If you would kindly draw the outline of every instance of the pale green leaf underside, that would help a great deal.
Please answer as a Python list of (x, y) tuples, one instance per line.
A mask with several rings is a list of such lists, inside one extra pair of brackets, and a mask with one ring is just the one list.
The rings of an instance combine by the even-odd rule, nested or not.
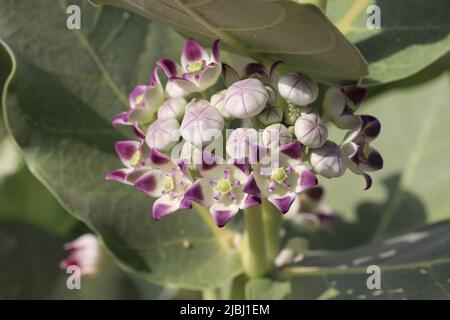
[[(433, 0), (429, 1), (417, 0), (402, 1), (388, 0), (328, 0), (327, 5), (327, 14), (330, 18), (351, 41), (359, 48), (369, 64), (369, 76), (363, 81), (369, 85), (374, 85), (393, 81), (408, 77), (427, 67), (450, 51), (450, 20), (448, 16), (450, 9), (450, 2), (446, 0)], [(368, 16), (366, 12), (367, 7), (373, 4), (379, 6), (381, 14), (381, 30), (371, 30), (367, 28), (366, 23)]]
[(17, 60), (14, 81), (10, 83), (4, 109), (11, 133), (24, 152), (29, 168), (54, 194), (69, 212), (85, 222), (100, 234), (107, 247), (125, 267), (142, 273), (151, 280), (160, 283), (169, 283), (189, 288), (215, 287), (241, 272), (238, 254), (219, 242), (218, 231), (210, 216), (193, 211), (176, 213), (155, 224), (151, 218), (152, 200), (129, 187), (104, 180), (105, 173), (122, 166), (114, 152), (114, 141), (126, 138), (122, 132), (112, 128), (111, 119), (114, 114), (127, 109), (127, 93), (135, 84), (148, 82), (152, 64), (158, 56), (172, 56), (173, 48), (180, 50), (181, 43), (178, 38), (165, 28), (115, 8), (107, 7), (96, 8), (85, 2), (70, 1), (70, 4), (80, 4), (82, 15), (82, 31), (68, 31), (65, 26), (65, 9), (69, 2), (48, 0), (36, 1), (0, 0), (0, 37), (9, 45)]
[(358, 51), (337, 29), (324, 15), (321, 10), (312, 5), (299, 4), (292, 1), (271, 1), (249, 0), (244, 1), (222, 0), (201, 0), (197, 1), (173, 0), (96, 0), (95, 2), (115, 5), (126, 8), (153, 20), (164, 22), (186, 36), (210, 42), (215, 39), (220, 38), (227, 44), (244, 54), (270, 61), (283, 60), (287, 65), (295, 70), (303, 71), (318, 79), (329, 82), (340, 82), (356, 80), (367, 74), (367, 66), (365, 60)]
[[(292, 279), (292, 292), (289, 298), (300, 299), (440, 299), (450, 299), (450, 223), (440, 223), (427, 228), (386, 239), (376, 244), (342, 252), (332, 253), (323, 256), (307, 258), (296, 266), (285, 267), (280, 275), (284, 278)], [(367, 284), (367, 278), (374, 272), (367, 274), (367, 268), (370, 264), (380, 266), (381, 274), (380, 289), (368, 289)]]

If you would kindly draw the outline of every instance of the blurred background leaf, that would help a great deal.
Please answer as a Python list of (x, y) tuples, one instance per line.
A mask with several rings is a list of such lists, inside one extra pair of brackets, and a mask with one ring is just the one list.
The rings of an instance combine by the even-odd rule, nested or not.
[[(402, 79), (410, 76), (422, 70), (446, 54), (450, 51), (450, 25), (448, 15), (450, 11), (450, 2), (446, 0), (430, 0), (425, 2), (421, 0), (410, 0), (406, 2), (391, 0), (328, 0), (326, 10), (328, 16), (338, 27), (344, 35), (358, 47), (369, 63), (369, 75), (364, 79), (364, 83), (370, 85), (377, 85)], [(366, 10), (371, 5), (376, 5), (380, 8), (381, 20), (381, 29), (370, 30), (366, 25), (369, 15)]]

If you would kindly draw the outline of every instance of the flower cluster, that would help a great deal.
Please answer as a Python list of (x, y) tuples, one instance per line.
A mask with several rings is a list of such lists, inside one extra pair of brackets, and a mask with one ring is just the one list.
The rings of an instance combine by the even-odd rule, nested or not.
[[(113, 125), (131, 125), (137, 140), (116, 142), (116, 151), (124, 166), (109, 173), (106, 178), (127, 184), (156, 199), (153, 205), (153, 218), (157, 220), (179, 209), (191, 208), (193, 202), (209, 208), (211, 215), (220, 228), (242, 209), (261, 204), (263, 199), (267, 199), (282, 213), (293, 212), (318, 211), (319, 201), (311, 201), (319, 189), (317, 175), (327, 178), (342, 176), (347, 168), (365, 178), (369, 189), (371, 180), (367, 172), (380, 169), (382, 165), (382, 157), (369, 144), (380, 132), (380, 122), (372, 116), (355, 114), (367, 90), (359, 87), (332, 87), (325, 93), (322, 110), (314, 106), (319, 92), (317, 84), (304, 73), (291, 73), (277, 78), (276, 72), (277, 62), (268, 70), (261, 63), (249, 63), (241, 73), (220, 61), (219, 41), (214, 41), (210, 55), (195, 40), (189, 39), (185, 44), (179, 64), (169, 59), (161, 59), (156, 64), (148, 85), (137, 85), (129, 94), (130, 109), (114, 117)], [(332, 123), (348, 132), (341, 144), (328, 140), (328, 127)], [(160, 79), (160, 70), (166, 75), (164, 86)]]

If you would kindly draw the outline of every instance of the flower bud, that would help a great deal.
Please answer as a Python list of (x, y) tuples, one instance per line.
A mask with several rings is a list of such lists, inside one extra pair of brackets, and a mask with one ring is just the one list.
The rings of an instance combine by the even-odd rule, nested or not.
[(286, 101), (295, 105), (301, 106), (305, 106), (312, 103), (317, 99), (318, 93), (318, 86), (314, 81), (304, 74), (300, 73), (291, 73), (280, 77), (278, 84), (278, 90), (280, 94)]
[(187, 101), (182, 98), (171, 98), (173, 99), (166, 100), (159, 109), (158, 112), (158, 118), (163, 118), (165, 117), (172, 118), (176, 119), (180, 121), (182, 120), (184, 114), (185, 108)]
[(345, 94), (341, 88), (337, 87), (332, 87), (327, 90), (324, 97), (323, 104), (324, 116), (332, 120), (334, 124), (338, 127), (342, 129), (353, 129), (359, 126), (359, 118), (353, 114), (353, 110), (348, 110), (347, 103), (347, 98)]
[(257, 157), (258, 147), (258, 133), (255, 129), (251, 128), (239, 128), (234, 130), (229, 137), (226, 144), (226, 150), (229, 156), (233, 159), (240, 159), (246, 157), (249, 159), (256, 161)]
[(95, 274), (99, 271), (101, 267), (102, 261), (105, 257), (105, 254), (102, 249), (100, 243), (95, 235), (91, 234), (85, 234), (70, 242), (64, 245), (64, 250), (69, 251), (69, 257), (64, 260), (60, 263), (60, 267), (64, 269), (68, 268), (70, 266), (74, 265), (79, 267), (82, 276)]
[(331, 141), (327, 141), (321, 148), (311, 150), (310, 159), (310, 163), (314, 170), (321, 175), (328, 178), (337, 177), (342, 176), (347, 168), (346, 157), (338, 145)]
[(236, 82), (228, 88), (225, 97), (225, 102), (224, 106), (226, 111), (234, 117), (239, 118), (250, 118), (256, 116), (263, 110), (267, 103), (269, 98), (269, 95), (263, 83), (259, 80), (252, 78), (247, 79)]
[(194, 145), (187, 142), (184, 142), (183, 146), (182, 146), (179, 158), (182, 160), (186, 161), (187, 164), (192, 165), (196, 165), (201, 164), (202, 160), (202, 150)]
[(298, 118), (295, 124), (295, 134), (298, 140), (304, 145), (311, 148), (318, 148), (322, 146), (326, 141), (328, 135), (328, 131), (326, 127), (321, 120), (320, 117), (314, 114), (306, 114)]
[(277, 123), (278, 124), (273, 124), (264, 129), (262, 136), (262, 141), (265, 146), (269, 146), (273, 148), (286, 144), (292, 141), (292, 136), (290, 132), (283, 124)]
[(186, 107), (186, 112), (181, 125), (180, 132), (185, 141), (186, 141), (197, 146), (201, 146), (214, 140), (221, 132), (224, 126), (224, 122), (223, 118), (217, 109), (211, 106), (208, 101), (204, 100), (193, 99)]
[(270, 107), (272, 108), (268, 108), (258, 115), (258, 120), (264, 125), (270, 125), (275, 123), (279, 123), (282, 121), (283, 117), (283, 111), (281, 108), (277, 107)]
[(225, 101), (225, 95), (227, 90), (225, 89), (211, 96), (210, 103), (213, 107), (215, 107), (224, 118), (229, 118), (231, 117), (230, 113), (227, 112), (224, 107)]
[(177, 120), (172, 118), (164, 117), (166, 118), (159, 118), (154, 122), (150, 125), (147, 131), (145, 140), (147, 144), (150, 148), (155, 148), (161, 151), (165, 151), (171, 148), (179, 139), (180, 134), (179, 130), (180, 126)]

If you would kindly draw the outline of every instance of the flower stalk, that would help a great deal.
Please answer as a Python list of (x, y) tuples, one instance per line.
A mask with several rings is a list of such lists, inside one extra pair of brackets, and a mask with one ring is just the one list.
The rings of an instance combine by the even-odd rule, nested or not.
[(251, 278), (262, 277), (268, 270), (268, 264), (266, 246), (266, 241), (264, 231), (264, 223), (261, 208), (258, 206), (254, 206), (244, 210), (245, 230), (242, 252), (241, 251), (244, 271)]
[(264, 227), (266, 244), (266, 248), (267, 260), (270, 266), (273, 266), (275, 259), (278, 254), (279, 250), (279, 241), (282, 218), (281, 213), (280, 215), (279, 210), (266, 199), (263, 199), (262, 206), (262, 211)]

